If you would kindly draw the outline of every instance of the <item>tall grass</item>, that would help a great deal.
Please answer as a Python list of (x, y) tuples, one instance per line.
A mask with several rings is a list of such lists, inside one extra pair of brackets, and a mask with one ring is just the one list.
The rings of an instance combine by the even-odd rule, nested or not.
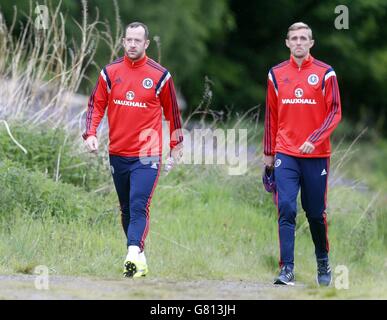
[[(74, 96), (85, 77), (86, 70), (94, 64), (93, 60), (99, 41), (104, 41), (108, 43), (113, 57), (117, 54), (119, 47), (119, 35), (121, 31), (121, 25), (117, 24), (117, 33), (115, 38), (111, 37), (109, 25), (98, 20), (98, 15), (94, 21), (89, 22), (87, 12), (87, 0), (82, 0), (83, 9), (82, 20), (79, 24), (76, 20), (80, 35), (80, 43), (66, 38), (65, 29), (66, 19), (60, 10), (60, 4), (55, 8), (49, 7), (49, 26), (45, 29), (36, 27), (32, 4), (27, 15), (27, 23), (22, 26), (19, 38), (14, 38), (13, 33), (16, 24), (17, 8), (9, 28), (5, 22), (4, 18), (0, 19), (0, 83), (3, 89), (0, 98), (0, 119), (11, 120), (21, 120), (31, 125), (47, 124), (54, 128), (62, 126), (73, 127), (78, 123), (78, 119), (74, 113), (80, 110), (70, 110)], [(117, 23), (119, 20), (119, 13), (116, 9)], [(116, 8), (118, 4), (114, 1)]]
[[(270, 282), (276, 273), (278, 256), (277, 214), (270, 196), (264, 192), (258, 177), (254, 174), (237, 177), (226, 176), (221, 168), (195, 167), (188, 170), (181, 165), (168, 175), (160, 178), (151, 209), (151, 227), (146, 249), (152, 279), (156, 277), (185, 280), (194, 279), (222, 279)], [(48, 266), (53, 274), (94, 275), (119, 279), (125, 251), (125, 239), (121, 229), (116, 196), (114, 192), (101, 196), (86, 192), (60, 182), (56, 183), (38, 173), (32, 172), (10, 163), (3, 162), (0, 171), (1, 184), (5, 186), (2, 193), (1, 210), (3, 217), (0, 227), (1, 258), (0, 271), (9, 273), (20, 272), (30, 273), (36, 265), (43, 264)], [(346, 294), (364, 296), (385, 274), (386, 253), (385, 232), (385, 212), (382, 208), (369, 206), (371, 197), (344, 186), (336, 186), (330, 190), (330, 205), (328, 218), (332, 268), (342, 264), (349, 268), (350, 291)], [(296, 253), (296, 272), (298, 281), (313, 289), (316, 269), (314, 257), (314, 250), (305, 215), (300, 211), (297, 218)], [(29, 185), (34, 185), (34, 191), (32, 195)], [(339, 296), (343, 293), (335, 292)]]

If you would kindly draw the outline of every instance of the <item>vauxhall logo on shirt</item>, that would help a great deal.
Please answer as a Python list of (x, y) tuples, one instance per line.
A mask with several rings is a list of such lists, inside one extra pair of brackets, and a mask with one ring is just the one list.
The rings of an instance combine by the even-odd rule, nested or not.
[(296, 88), (294, 91), (294, 96), (297, 98), (290, 98), (292, 99), (287, 98), (283, 98), (282, 100), (282, 104), (310, 104), (312, 105), (317, 104), (315, 100), (316, 99), (308, 99), (302, 98), (304, 93), (302, 89), (300, 88)]
[(132, 91), (128, 91), (125, 96), (126, 100), (113, 99), (113, 102), (117, 105), (121, 105), (131, 107), (145, 108), (147, 107), (146, 103), (133, 101), (135, 97), (135, 93)]

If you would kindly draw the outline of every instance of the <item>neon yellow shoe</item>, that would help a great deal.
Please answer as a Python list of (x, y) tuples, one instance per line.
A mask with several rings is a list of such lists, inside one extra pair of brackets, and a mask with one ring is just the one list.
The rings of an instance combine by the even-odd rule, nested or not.
[(147, 264), (140, 261), (134, 261), (126, 260), (124, 263), (124, 268), (123, 275), (126, 277), (132, 278), (136, 278), (145, 277), (148, 272), (148, 268)]

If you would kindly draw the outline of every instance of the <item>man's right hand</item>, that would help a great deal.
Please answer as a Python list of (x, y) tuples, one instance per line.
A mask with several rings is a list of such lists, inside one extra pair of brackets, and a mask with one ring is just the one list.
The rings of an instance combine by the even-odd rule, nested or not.
[(175, 162), (179, 162), (183, 155), (183, 147), (184, 147), (182, 142), (181, 142), (172, 149), (170, 153), (171, 156)]
[(89, 136), (86, 140), (85, 143), (87, 148), (89, 152), (96, 153), (98, 152), (98, 141), (97, 137), (93, 136)]
[(274, 156), (268, 155), (264, 155), (263, 158), (263, 162), (265, 166), (269, 167), (273, 167), (274, 163)]

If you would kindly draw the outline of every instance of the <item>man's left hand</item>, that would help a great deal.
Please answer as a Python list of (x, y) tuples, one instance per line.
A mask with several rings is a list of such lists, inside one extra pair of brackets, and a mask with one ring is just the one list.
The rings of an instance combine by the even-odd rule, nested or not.
[(311, 143), (307, 141), (303, 143), (299, 149), (300, 151), (300, 153), (305, 154), (310, 154), (315, 150), (315, 146)]

